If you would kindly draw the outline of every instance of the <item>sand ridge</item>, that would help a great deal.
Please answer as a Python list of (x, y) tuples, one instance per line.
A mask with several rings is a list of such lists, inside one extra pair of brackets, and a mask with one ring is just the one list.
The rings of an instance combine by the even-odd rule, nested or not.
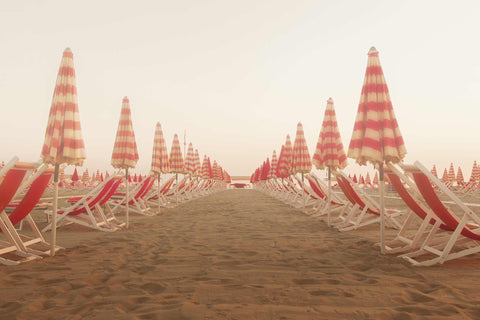
[(173, 209), (165, 209), (156, 217), (133, 216), (130, 229), (107, 234), (73, 226), (64, 227), (58, 231), (58, 243), (68, 248), (55, 256), (13, 267), (0, 266), (0, 309), (2, 316), (15, 319), (252, 319), (480, 319), (480, 295), (475, 285), (479, 275), (480, 256), (476, 255), (448, 262), (443, 265), (425, 268), (416, 268), (394, 256), (382, 256), (375, 244), (378, 239), (378, 226), (373, 226), (345, 233), (329, 228), (325, 224), (255, 190), (228, 190), (187, 203)]

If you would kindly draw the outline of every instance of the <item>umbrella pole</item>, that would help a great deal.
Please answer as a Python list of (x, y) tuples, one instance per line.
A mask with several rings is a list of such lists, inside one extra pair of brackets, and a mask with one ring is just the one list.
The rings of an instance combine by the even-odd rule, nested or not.
[(302, 181), (303, 201), (303, 206), (304, 210), (305, 210), (307, 199), (304, 182), (304, 172), (301, 172)]
[(385, 254), (385, 247), (384, 228), (385, 213), (384, 198), (384, 186), (385, 188), (384, 180), (384, 176), (383, 163), (381, 163), (379, 167), (379, 178), (380, 200), (380, 235), (381, 239), (380, 240), (381, 254)]
[(330, 217), (331, 211), (330, 213), (331, 199), (331, 168), (329, 167), (327, 167), (328, 173), (328, 187), (327, 206), (327, 224), (330, 228)]
[(55, 255), (56, 239), (57, 220), (58, 198), (58, 186), (59, 180), (58, 182), (59, 170), (59, 164), (57, 163), (55, 164), (54, 179), (54, 185), (53, 204), (52, 225), (52, 230), (50, 248), (50, 255), (53, 256)]
[(128, 173), (128, 166), (126, 169), (126, 227), (128, 230), (129, 226), (129, 190)]
[(158, 174), (157, 176), (158, 180), (158, 213), (160, 213), (161, 204), (160, 183), (161, 179), (160, 175), (162, 174)]

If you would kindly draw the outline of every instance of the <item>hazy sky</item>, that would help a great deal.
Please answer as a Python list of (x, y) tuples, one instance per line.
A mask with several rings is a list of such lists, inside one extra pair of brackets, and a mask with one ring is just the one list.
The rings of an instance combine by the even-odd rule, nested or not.
[[(26, 162), (39, 159), (56, 78), (63, 50), (69, 46), (74, 53), (80, 115), (87, 156), (86, 168), (112, 171), (110, 160), (123, 97), (129, 96), (140, 158), (135, 172), (149, 172), (156, 121), (161, 123), (169, 150), (175, 132), (183, 139), (183, 131), (187, 130), (187, 142), (222, 165), (231, 175), (249, 175), (275, 148), (278, 153), (287, 133), (294, 139), (297, 122), (302, 121), (310, 152), (314, 152), (327, 99), (333, 98), (344, 146), (348, 147), (362, 87), (369, 47), (377, 46), (395, 111), (408, 151), (406, 162), (419, 160), (429, 167), (435, 163), (440, 172), (452, 162), (461, 166), (468, 178), (474, 160), (480, 160), (480, 22), (478, 1), (360, 1), (246, 0), (238, 1), (157, 0), (153, 1), (1, 1), (0, 8), (0, 94), (2, 103), (0, 122), (0, 160), (7, 160), (16, 155)], [(351, 165), (346, 171), (354, 172), (357, 168)]]

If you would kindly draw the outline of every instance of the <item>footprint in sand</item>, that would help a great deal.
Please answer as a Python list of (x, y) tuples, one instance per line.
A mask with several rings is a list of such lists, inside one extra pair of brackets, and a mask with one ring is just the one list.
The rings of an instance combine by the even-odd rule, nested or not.
[(159, 284), (155, 283), (147, 283), (143, 285), (142, 284), (141, 288), (146, 291), (150, 294), (157, 294), (162, 293), (165, 289), (165, 287)]

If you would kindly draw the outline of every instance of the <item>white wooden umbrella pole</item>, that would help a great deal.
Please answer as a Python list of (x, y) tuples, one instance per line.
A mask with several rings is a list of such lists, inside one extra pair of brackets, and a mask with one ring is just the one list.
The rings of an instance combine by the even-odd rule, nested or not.
[(380, 235), (381, 239), (380, 240), (381, 254), (385, 254), (385, 248), (384, 229), (385, 212), (384, 197), (384, 186), (385, 188), (384, 180), (384, 176), (383, 163), (381, 163), (379, 167), (379, 178), (380, 200)]
[(330, 228), (330, 217), (331, 209), (330, 211), (331, 201), (331, 171), (330, 167), (327, 167), (328, 173), (328, 187), (327, 206), (327, 224)]
[(161, 179), (160, 175), (162, 174), (158, 174), (157, 176), (158, 180), (158, 213), (160, 213), (161, 204), (160, 183)]
[(58, 188), (59, 180), (58, 182), (59, 170), (59, 164), (55, 164), (54, 179), (54, 188), (53, 201), (52, 222), (52, 230), (50, 248), (50, 255), (53, 256), (55, 255), (56, 241), (57, 218), (58, 202)]
[(128, 166), (126, 169), (126, 228), (129, 228), (129, 190), (128, 173)]

